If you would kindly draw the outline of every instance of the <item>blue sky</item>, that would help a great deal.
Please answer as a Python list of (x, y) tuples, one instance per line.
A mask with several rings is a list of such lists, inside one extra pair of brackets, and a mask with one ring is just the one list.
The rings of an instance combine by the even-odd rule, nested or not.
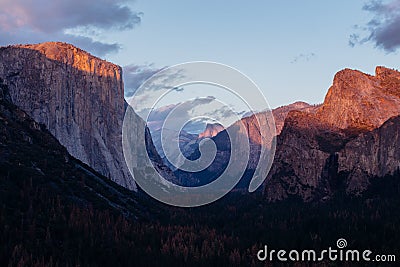
[(123, 46), (119, 53), (107, 56), (107, 58), (122, 65), (133, 64), (153, 64), (154, 69), (193, 60), (206, 60), (215, 61), (230, 65), (242, 71), (255, 81), (265, 94), (271, 106), (275, 107), (300, 100), (312, 103), (322, 102), (336, 72), (344, 68), (355, 68), (372, 74), (376, 65), (383, 65), (398, 69), (399, 55), (395, 52), (389, 53), (383, 49), (376, 48), (374, 42), (368, 42), (351, 47), (348, 42), (351, 35), (360, 31), (356, 26), (361, 27), (374, 18), (372, 13), (362, 9), (367, 2), (358, 0), (346, 1), (320, 1), (316, 0), (296, 1), (214, 1), (138, 1), (133, 3), (132, 8), (143, 12), (141, 24), (130, 32), (120, 32), (107, 36), (106, 41), (119, 40)]
[[(292, 1), (183, 1), (139, 0), (135, 1), (115, 0), (56, 0), (0, 0), (2, 7), (0, 11), (0, 45), (49, 41), (67, 41), (117, 64), (136, 70), (134, 78), (143, 77), (163, 67), (194, 60), (216, 61), (237, 68), (255, 81), (267, 97), (272, 108), (299, 100), (311, 103), (321, 103), (337, 71), (344, 68), (354, 68), (372, 74), (376, 65), (399, 68), (399, 56), (397, 49), (400, 45), (400, 10), (400, 0), (376, 1), (357, 0), (345, 1), (326, 1), (314, 0)], [(355, 44), (352, 48), (350, 40)]]

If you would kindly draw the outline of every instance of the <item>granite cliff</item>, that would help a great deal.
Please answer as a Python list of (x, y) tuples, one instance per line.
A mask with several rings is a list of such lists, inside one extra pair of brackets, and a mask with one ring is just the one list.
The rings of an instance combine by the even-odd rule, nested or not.
[[(273, 201), (284, 199), (294, 195), (306, 201), (330, 198), (340, 186), (349, 194), (360, 194), (367, 189), (371, 178), (391, 175), (399, 169), (400, 163), (399, 125), (400, 105), (400, 72), (378, 66), (374, 76), (354, 70), (346, 69), (337, 73), (323, 103), (314, 107), (300, 101), (271, 111), (276, 125), (277, 145), (274, 163), (265, 183), (265, 195), (268, 200)], [(0, 82), (9, 89), (11, 101), (39, 123), (44, 125), (72, 155), (103, 175), (130, 189), (136, 189), (136, 185), (129, 172), (122, 153), (122, 143), (121, 128), (127, 104), (124, 100), (123, 91), (122, 71), (120, 67), (95, 57), (69, 44), (52, 42), (34, 45), (19, 45), (0, 48)], [(230, 157), (240, 160), (241, 155), (231, 155), (226, 130), (209, 126), (202, 135), (213, 138), (218, 148), (216, 161), (203, 172), (194, 175), (176, 170), (172, 173), (155, 149), (149, 132), (139, 130), (145, 128), (145, 122), (131, 111), (130, 142), (133, 150), (138, 140), (145, 139), (152, 163), (168, 180), (190, 186), (208, 183), (223, 172)], [(238, 123), (244, 124), (250, 143), (250, 156), (244, 178), (239, 187), (245, 188), (258, 162), (261, 146), (269, 147), (275, 135), (261, 137), (260, 128), (270, 127), (268, 113), (257, 113), (258, 122), (255, 115), (244, 118), (230, 127), (236, 127)], [(197, 146), (189, 146), (188, 158), (195, 159), (199, 157)], [(133, 154), (141, 168), (146, 168), (137, 158), (142, 151)]]
[(317, 106), (313, 106), (309, 104), (304, 102), (299, 101), (288, 105), (282, 106), (272, 110), (272, 113), (275, 121), (276, 131), (276, 135), (280, 134), (284, 125), (285, 120), (287, 116), (290, 111), (299, 110), (307, 111), (315, 110)]
[[(226, 130), (214, 124), (208, 124), (205, 131), (200, 134), (196, 142), (197, 146), (191, 146), (191, 143), (183, 148), (184, 155), (189, 155), (188, 158), (193, 159), (197, 159), (200, 155), (198, 149), (198, 142), (202, 139), (199, 137), (209, 137), (214, 141), (218, 149), (214, 162), (203, 172), (190, 174), (175, 169), (176, 176), (179, 177), (180, 183), (187, 185), (194, 185), (203, 184), (212, 180), (219, 176), (225, 169), (230, 159), (236, 162), (244, 160), (242, 154), (233, 155), (230, 153), (231, 145), (227, 131), (228, 129), (232, 134), (231, 138), (235, 139), (240, 135), (246, 134), (249, 139), (249, 146), (250, 152), (245, 172), (236, 189), (243, 189), (247, 190), (250, 181), (259, 162), (262, 147), (270, 149), (275, 136), (279, 134), (283, 128), (284, 122), (289, 112), (298, 110), (314, 112), (318, 106), (313, 106), (303, 102), (295, 102), (295, 103), (277, 108), (269, 112), (261, 112), (245, 117), (229, 126)], [(261, 129), (270, 129), (267, 135), (261, 136)], [(275, 124), (275, 133), (271, 128), (272, 117), (274, 118)], [(235, 129), (240, 129), (239, 125), (244, 125), (245, 132), (236, 131)]]
[(350, 128), (364, 130), (372, 130), (380, 126), (388, 119), (399, 114), (400, 106), (400, 73), (390, 69), (382, 67), (376, 67), (375, 76), (368, 75), (356, 70), (345, 69), (337, 73), (334, 78), (333, 84), (330, 88), (327, 94), (323, 104), (317, 111), (317, 115), (321, 120), (330, 125), (343, 129), (348, 129)]
[[(95, 57), (84, 51), (69, 44), (56, 42), (50, 42), (33, 45), (19, 45), (0, 48), (0, 77), (9, 88), (13, 103), (23, 110), (36, 121), (45, 125), (49, 130), (67, 149), (70, 154), (88, 165), (100, 173), (127, 188), (135, 190), (136, 185), (129, 172), (124, 159), (122, 149), (122, 137), (121, 132), (123, 119), (127, 105), (124, 99), (124, 89), (121, 67)], [(144, 129), (144, 122), (134, 113), (137, 128)]]
[(317, 107), (313, 110), (293, 111), (288, 114), (282, 131), (278, 138), (277, 149), (274, 163), (265, 183), (265, 193), (268, 200), (273, 201), (284, 199), (292, 195), (298, 196), (305, 201), (309, 201), (329, 198), (337, 190), (339, 185), (344, 187), (345, 192), (353, 194), (361, 194), (368, 186), (370, 178), (393, 174), (400, 164), (398, 130), (398, 119), (388, 120), (400, 115), (400, 73), (383, 67), (377, 67), (375, 76), (368, 75), (358, 71), (346, 69), (337, 73), (322, 105)]
[(370, 184), (370, 179), (376, 177), (383, 177), (387, 175), (393, 175), (400, 170), (400, 116), (391, 118), (380, 127), (372, 131), (360, 135), (356, 138), (348, 142), (342, 150), (337, 154), (338, 158), (338, 173), (344, 173), (346, 177), (345, 185), (347, 193), (359, 194), (368, 188)]
[[(146, 216), (145, 202), (138, 204), (139, 194), (130, 194), (130, 191), (116, 184), (72, 156), (68, 152), (50, 132), (46, 129), (45, 125), (36, 122), (25, 112), (12, 103), (8, 87), (0, 79), (0, 199), (3, 210), (3, 217), (20, 217), (25, 218), (20, 225), (29, 224), (32, 216), (39, 216), (37, 227), (43, 227), (43, 222), (50, 223), (52, 216), (45, 218), (44, 214), (54, 211), (64, 213), (73, 206), (84, 209), (90, 207), (96, 212), (103, 210), (109, 210), (130, 219), (136, 219)], [(2, 220), (2, 233), (6, 233), (9, 226)], [(30, 206), (29, 211), (25, 208)], [(58, 202), (53, 201), (57, 198)], [(64, 209), (59, 205), (63, 205)]]
[(201, 133), (198, 136), (199, 139), (204, 138), (210, 138), (215, 136), (225, 128), (221, 125), (217, 123), (208, 123), (206, 126), (205, 130)]

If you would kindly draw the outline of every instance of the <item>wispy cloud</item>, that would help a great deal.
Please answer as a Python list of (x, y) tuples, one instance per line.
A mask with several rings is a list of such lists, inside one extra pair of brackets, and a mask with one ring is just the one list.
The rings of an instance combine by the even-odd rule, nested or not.
[(384, 3), (381, 1), (372, 1), (364, 5), (363, 9), (373, 14), (373, 18), (364, 25), (356, 25), (355, 27), (358, 31), (350, 36), (349, 45), (353, 47), (358, 44), (363, 44), (371, 41), (377, 48), (381, 48), (387, 52), (395, 52), (400, 46), (400, 0), (395, 0)]
[(303, 53), (295, 57), (294, 58), (290, 63), (293, 64), (301, 62), (307, 62), (311, 60), (316, 57), (316, 54), (314, 53), (307, 53), (303, 54)]
[(200, 131), (204, 130), (205, 125), (208, 121), (204, 118), (198, 118), (195, 120), (191, 120), (195, 117), (201, 115), (211, 115), (208, 109), (211, 104), (215, 101), (215, 97), (209, 96), (207, 97), (201, 97), (175, 104), (167, 105), (151, 111), (148, 120), (148, 124), (151, 130), (157, 130), (162, 127), (163, 124), (167, 117), (170, 116), (171, 112), (174, 112), (172, 117), (170, 117), (170, 125), (174, 125), (173, 129), (180, 129), (181, 125), (181, 121), (187, 122), (192, 121), (191, 125), (192, 131)]
[(117, 43), (105, 43), (99, 38), (105, 30), (113, 30), (120, 31), (130, 29), (141, 22), (141, 13), (134, 11), (126, 5), (127, 1), (123, 0), (98, 0), (94, 1), (88, 0), (38, 0), (34, 1), (28, 0), (2, 0), (0, 12), (0, 44), (4, 45), (16, 43), (27, 43), (49, 41), (61, 41), (70, 42), (84, 49), (100, 55), (118, 51), (121, 46)]
[(153, 109), (149, 115), (147, 122), (152, 131), (156, 131), (163, 126), (164, 122), (168, 116), (169, 122), (169, 127), (176, 130), (183, 126), (182, 123), (183, 120), (186, 124), (187, 131), (193, 133), (198, 133), (204, 130), (207, 123), (213, 123), (218, 122), (227, 127), (239, 119), (243, 111), (239, 114), (235, 112), (228, 107), (223, 105), (213, 96), (209, 96), (205, 97), (200, 97), (186, 101), (161, 107), (157, 109)]
[(174, 116), (181, 118), (184, 117), (189, 119), (190, 118), (197, 115), (198, 111), (201, 110), (203, 115), (205, 111), (208, 111), (208, 106), (215, 101), (215, 97), (208, 96), (206, 97), (199, 97), (194, 99), (179, 103), (161, 107), (152, 111), (149, 116), (149, 120), (153, 121), (160, 120), (162, 121), (166, 119), (169, 114), (174, 110), (175, 110)]
[(149, 78), (156, 73), (163, 69), (155, 68), (153, 63), (150, 64), (138, 65), (133, 64), (129, 65), (123, 67), (123, 71), (125, 88), (125, 96), (127, 97), (131, 97), (142, 84)]

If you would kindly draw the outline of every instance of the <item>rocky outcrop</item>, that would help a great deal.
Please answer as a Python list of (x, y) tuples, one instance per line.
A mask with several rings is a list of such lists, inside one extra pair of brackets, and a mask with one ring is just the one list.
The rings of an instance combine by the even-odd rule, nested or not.
[(124, 92), (121, 67), (95, 57), (69, 44), (52, 42), (34, 45), (23, 45), (4, 47), (0, 48), (0, 77), (9, 88), (13, 103), (22, 109), (38, 122), (43, 123), (68, 151), (72, 155), (90, 166), (97, 171), (129, 189), (136, 189), (135, 184), (128, 171), (122, 154), (121, 135), (121, 130), (125, 109)]
[(324, 102), (317, 112), (319, 118), (330, 125), (343, 129), (355, 128), (358, 129), (372, 130), (380, 126), (388, 119), (399, 114), (400, 108), (400, 95), (399, 91), (400, 79), (400, 73), (383, 67), (377, 67), (375, 76), (368, 75), (359, 71), (347, 69), (341, 71), (336, 74), (332, 85), (327, 94)]
[[(181, 183), (185, 185), (196, 186), (208, 183), (220, 176), (225, 170), (230, 162), (237, 163), (232, 165), (232, 169), (237, 173), (244, 172), (240, 181), (235, 189), (247, 189), (250, 181), (258, 165), (262, 149), (270, 149), (275, 139), (275, 129), (273, 123), (272, 112), (262, 112), (243, 118), (226, 128), (210, 139), (215, 143), (217, 150), (213, 163), (203, 171), (196, 173), (190, 173), (177, 170), (175, 172)], [(197, 146), (188, 158), (191, 160), (197, 160), (201, 155)], [(243, 153), (231, 153), (234, 144), (237, 150)], [(236, 164), (240, 162), (246, 162), (245, 168), (239, 164)], [(246, 153), (244, 153), (249, 148), (249, 158), (245, 157)], [(246, 139), (248, 142), (241, 142)], [(200, 142), (202, 139), (198, 139)]]
[[(391, 117), (400, 115), (400, 73), (383, 67), (377, 67), (375, 76), (364, 74), (358, 71), (345, 69), (336, 74), (332, 87), (330, 88), (323, 104), (312, 111), (293, 111), (288, 114), (282, 131), (278, 138), (277, 148), (274, 163), (265, 183), (265, 192), (267, 200), (274, 201), (286, 198), (292, 195), (298, 196), (305, 201), (310, 201), (330, 197), (336, 189), (337, 181), (341, 179), (348, 193), (361, 193), (368, 184), (368, 178), (374, 176), (380, 177), (393, 172), (399, 164), (398, 150), (399, 144), (395, 134), (397, 119), (382, 126)], [(390, 145), (389, 131), (395, 135)]]
[(319, 106), (314, 106), (304, 102), (299, 101), (288, 105), (282, 106), (272, 110), (273, 116), (275, 121), (276, 129), (276, 133), (278, 136), (281, 132), (284, 125), (285, 120), (289, 112), (295, 110), (311, 112), (317, 108)]
[(399, 171), (400, 167), (400, 116), (389, 119), (379, 128), (370, 132), (364, 133), (347, 143), (343, 149), (338, 154), (338, 172), (342, 172), (346, 174), (347, 178), (346, 183), (346, 189), (348, 193), (355, 194), (360, 194), (366, 189), (370, 183), (370, 178), (377, 177), (383, 177), (386, 175), (392, 175)]
[(333, 164), (332, 160), (335, 160), (335, 152), (339, 151), (352, 136), (340, 129), (332, 127), (320, 121), (315, 114), (306, 113), (298, 111), (293, 111), (289, 115), (285, 122), (285, 125), (277, 140), (277, 147), (273, 165), (265, 183), (265, 193), (268, 200), (273, 201), (281, 200), (294, 195), (299, 196), (305, 201), (310, 201), (321, 198), (328, 195), (332, 192), (329, 182), (336, 173), (331, 170)]
[(210, 138), (215, 136), (225, 128), (220, 124), (216, 123), (210, 124), (212, 123), (208, 123), (206, 126), (205, 130), (201, 133), (198, 136), (199, 139), (204, 138)]
[[(231, 143), (227, 134), (227, 130), (233, 133), (231, 137), (234, 139), (241, 135), (248, 135), (250, 153), (245, 172), (240, 182), (236, 188), (247, 190), (251, 179), (259, 163), (260, 156), (262, 147), (270, 149), (275, 136), (280, 133), (283, 127), (285, 119), (290, 111), (300, 110), (312, 113), (320, 106), (310, 105), (304, 102), (297, 102), (292, 104), (274, 109), (272, 112), (261, 112), (243, 118), (239, 121), (234, 123), (225, 130), (221, 127), (214, 131), (216, 125), (207, 125), (206, 130), (198, 137), (211, 137), (218, 149), (216, 157), (212, 165), (204, 172), (197, 174), (192, 174), (176, 171), (177, 176), (179, 176), (182, 184), (182, 180), (187, 180), (189, 185), (194, 185), (203, 184), (217, 177), (226, 167), (230, 159), (235, 162), (245, 160), (242, 154), (230, 154)], [(192, 142), (182, 148), (184, 155), (192, 155), (188, 157), (196, 160), (199, 156), (198, 147), (198, 142), (202, 139), (198, 139), (195, 143), (197, 146), (192, 145)], [(237, 132), (233, 129), (241, 129), (238, 124), (243, 124), (245, 132)], [(262, 137), (261, 129), (271, 129)], [(274, 118), (275, 124), (275, 133), (272, 129), (272, 117)], [(240, 151), (244, 151), (244, 146)], [(217, 133), (214, 137), (215, 131)]]
[(147, 177), (147, 175), (154, 175), (156, 170), (162, 177), (171, 182), (175, 182), (176, 181), (175, 177), (170, 168), (165, 165), (156, 148), (154, 145), (152, 137), (143, 119), (137, 115), (131, 106), (127, 106), (126, 117), (123, 123), (123, 130), (125, 133), (123, 137), (124, 155), (128, 164), (128, 167), (135, 176)]
[[(397, 139), (393, 137), (394, 145), (390, 145), (389, 137), (385, 122), (392, 117), (400, 115), (400, 72), (377, 66), (375, 76), (368, 75), (359, 71), (346, 69), (337, 73), (322, 105), (309, 105), (301, 101), (272, 111), (278, 137), (274, 163), (265, 183), (265, 195), (268, 200), (273, 201), (284, 199), (293, 196), (299, 197), (305, 201), (311, 201), (329, 198), (340, 188), (345, 188), (346, 192), (356, 194), (365, 190), (371, 177), (393, 174), (399, 164), (398, 151), (399, 144)], [(247, 167), (238, 188), (246, 188), (259, 162), (261, 147), (271, 148), (274, 135), (261, 136), (261, 129), (270, 129), (268, 113), (262, 112), (242, 119), (228, 128), (236, 127), (240, 124), (244, 125), (245, 132), (235, 135), (248, 134), (250, 149), (250, 157), (247, 163)], [(201, 185), (214, 179), (223, 171), (230, 160), (244, 160), (242, 155), (229, 153), (231, 143), (225, 129), (212, 138), (218, 149), (214, 162), (203, 172), (192, 174), (174, 170), (181, 183), (191, 185)], [(197, 148), (189, 158), (196, 159), (200, 156)], [(380, 141), (369, 142), (366, 138)], [(393, 135), (396, 130), (394, 125), (392, 127)]]

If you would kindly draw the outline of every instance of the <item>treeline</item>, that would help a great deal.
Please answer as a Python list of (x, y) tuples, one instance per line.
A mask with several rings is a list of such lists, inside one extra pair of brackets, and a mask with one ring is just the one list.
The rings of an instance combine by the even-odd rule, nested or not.
[(29, 179), (20, 188), (13, 198), (5, 203), (3, 198), (0, 210), (0, 266), (260, 266), (255, 254), (265, 244), (274, 249), (324, 249), (330, 246), (335, 247), (337, 238), (345, 238), (352, 249), (370, 249), (376, 253), (395, 253), (400, 240), (399, 228), (400, 224), (399, 196), (400, 190), (399, 176), (382, 178), (375, 180), (373, 190), (368, 191), (363, 198), (350, 198), (338, 195), (326, 203), (311, 203), (305, 204), (295, 199), (273, 204), (266, 203), (261, 195), (231, 194), (219, 201), (205, 207), (190, 209), (171, 208), (154, 202), (160, 211), (155, 221), (133, 221), (106, 209), (102, 210), (91, 206), (80, 206), (38, 187), (31, 186)]

